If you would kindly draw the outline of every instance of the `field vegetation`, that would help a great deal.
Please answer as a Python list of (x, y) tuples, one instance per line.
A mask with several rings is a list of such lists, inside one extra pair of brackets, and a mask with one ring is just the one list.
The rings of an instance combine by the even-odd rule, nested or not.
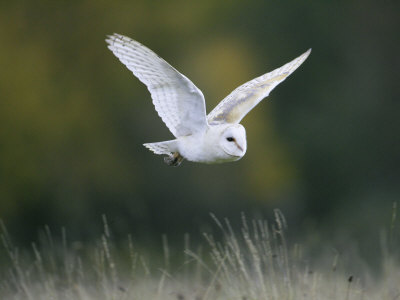
[[(382, 233), (382, 241), (370, 241), (382, 243), (382, 255), (379, 259), (379, 268), (366, 267), (364, 262), (358, 257), (343, 257), (333, 251), (331, 255), (310, 255), (306, 245), (292, 244), (286, 239), (286, 220), (280, 211), (276, 209), (274, 222), (263, 220), (249, 220), (242, 214), (241, 228), (234, 229), (228, 219), (220, 220), (211, 214), (215, 226), (218, 230), (216, 235), (204, 233), (204, 242), (192, 247), (189, 235), (184, 236), (184, 249), (177, 250), (169, 248), (166, 235), (162, 237), (163, 245), (158, 254), (135, 248), (132, 237), (128, 236), (125, 242), (115, 243), (105, 216), (103, 216), (104, 232), (98, 240), (91, 244), (84, 244), (77, 242), (69, 242), (63, 229), (60, 240), (55, 240), (48, 226), (43, 230), (38, 241), (32, 244), (31, 250), (24, 252), (13, 244), (5, 226), (2, 224), (2, 262), (0, 288), (0, 299), (76, 299), (80, 300), (101, 299), (175, 299), (179, 300), (234, 299), (246, 300), (255, 299), (388, 299), (392, 300), (400, 298), (399, 280), (400, 270), (398, 258), (392, 250), (396, 217), (394, 212), (391, 226), (386, 234)], [(357, 270), (355, 274), (349, 273), (348, 269)]]

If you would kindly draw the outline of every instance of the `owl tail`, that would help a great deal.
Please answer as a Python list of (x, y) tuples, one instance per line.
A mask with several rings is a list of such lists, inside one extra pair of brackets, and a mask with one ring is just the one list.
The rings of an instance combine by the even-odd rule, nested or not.
[(156, 154), (162, 155), (166, 155), (168, 156), (164, 158), (164, 160), (168, 165), (173, 166), (179, 166), (182, 161), (183, 161), (183, 157), (177, 152), (177, 141), (175, 140), (170, 140), (172, 141), (167, 141), (155, 143), (148, 143), (144, 144), (144, 146)]
[(172, 141), (167, 141), (155, 143), (149, 143), (143, 144), (144, 146), (156, 154), (163, 155), (163, 154), (168, 155), (173, 155), (171, 154), (177, 151), (177, 141), (175, 140), (170, 140)]

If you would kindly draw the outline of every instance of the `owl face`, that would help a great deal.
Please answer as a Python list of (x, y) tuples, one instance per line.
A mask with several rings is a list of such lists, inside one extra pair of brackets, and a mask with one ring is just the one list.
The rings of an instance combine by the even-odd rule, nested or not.
[(241, 158), (245, 154), (247, 149), (246, 134), (245, 130), (243, 126), (239, 124), (235, 124), (226, 128), (221, 135), (220, 141), (220, 145), (225, 153), (231, 156)]

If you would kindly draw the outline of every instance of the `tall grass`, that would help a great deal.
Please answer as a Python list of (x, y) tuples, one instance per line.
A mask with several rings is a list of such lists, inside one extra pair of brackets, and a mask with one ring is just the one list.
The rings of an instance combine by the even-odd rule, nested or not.
[(221, 220), (212, 215), (213, 220), (221, 234), (218, 238), (210, 234), (204, 234), (204, 244), (201, 248), (191, 249), (187, 235), (181, 255), (181, 262), (172, 266), (167, 238), (163, 237), (163, 261), (155, 263), (153, 258), (136, 250), (129, 235), (123, 247), (114, 243), (105, 218), (104, 219), (104, 232), (94, 245), (83, 245), (79, 243), (68, 243), (64, 230), (60, 241), (54, 241), (50, 229), (46, 227), (37, 244), (33, 242), (31, 250), (20, 250), (14, 246), (5, 226), (1, 223), (1, 238), (3, 246), (1, 254), (7, 256), (7, 262), (0, 268), (0, 299), (80, 299), (84, 300), (97, 299), (174, 299), (178, 300), (235, 299), (242, 300), (265, 299), (277, 300), (286, 299), (391, 299), (400, 299), (400, 270), (398, 262), (385, 250), (381, 259), (382, 271), (379, 277), (367, 272), (363, 274), (347, 274), (345, 270), (339, 270), (340, 257), (336, 255), (322, 259), (318, 258), (312, 263), (318, 266), (311, 268), (310, 258), (306, 259), (303, 246), (288, 244), (286, 237), (286, 221), (280, 211), (276, 210), (274, 220), (270, 223), (265, 220), (248, 220), (242, 215), (241, 229), (235, 230), (227, 219)]

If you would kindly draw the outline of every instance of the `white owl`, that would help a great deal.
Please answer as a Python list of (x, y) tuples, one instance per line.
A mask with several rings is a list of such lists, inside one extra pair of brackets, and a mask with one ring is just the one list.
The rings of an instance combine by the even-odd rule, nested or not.
[(152, 51), (138, 42), (120, 34), (113, 34), (106, 39), (108, 47), (121, 62), (142, 82), (146, 85), (151, 94), (155, 108), (159, 115), (176, 139), (162, 142), (143, 144), (156, 154), (167, 155), (164, 160), (168, 165), (177, 166), (185, 159), (195, 162), (212, 164), (239, 160), (246, 152), (247, 146), (245, 128), (239, 123), (245, 115), (263, 99), (268, 96), (272, 89), (287, 77), (303, 63), (310, 53), (311, 49), (292, 61), (277, 69), (254, 79), (238, 87), (217, 105), (210, 113), (206, 116), (205, 100), (203, 94), (189, 79), (174, 68)]

